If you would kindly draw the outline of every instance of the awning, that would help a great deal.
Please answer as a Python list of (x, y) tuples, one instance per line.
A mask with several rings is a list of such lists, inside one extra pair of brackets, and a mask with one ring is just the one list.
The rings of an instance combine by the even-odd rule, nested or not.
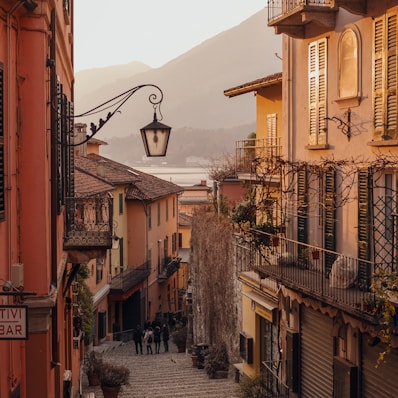
[(98, 306), (97, 305), (103, 298), (107, 296), (110, 290), (110, 285), (108, 284), (106, 284), (98, 291), (96, 293), (93, 297), (93, 302), (94, 306)]
[(277, 319), (277, 314), (278, 306), (277, 302), (275, 302), (262, 295), (252, 291), (243, 291), (242, 294), (252, 300), (252, 309), (259, 315), (272, 323), (276, 323)]

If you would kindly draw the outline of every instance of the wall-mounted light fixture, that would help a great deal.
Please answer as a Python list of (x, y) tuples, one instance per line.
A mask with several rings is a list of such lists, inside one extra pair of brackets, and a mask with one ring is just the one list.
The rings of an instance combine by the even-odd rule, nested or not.
[(351, 112), (350, 108), (348, 108), (344, 115), (342, 115), (346, 117), (346, 121), (345, 121), (341, 118), (336, 116), (330, 117), (332, 118), (326, 117), (325, 120), (330, 120), (340, 124), (336, 127), (341, 130), (344, 135), (348, 138), (348, 141), (350, 141), (351, 135)]
[(75, 118), (86, 117), (113, 108), (113, 112), (109, 110), (105, 118), (100, 118), (97, 124), (92, 122), (90, 128), (91, 133), (87, 135), (84, 140), (68, 145), (73, 146), (77, 146), (87, 142), (96, 135), (130, 98), (138, 91), (143, 88), (151, 87), (156, 89), (159, 93), (151, 93), (148, 98), (154, 109), (154, 114), (153, 121), (144, 127), (140, 129), (147, 157), (158, 157), (166, 155), (169, 138), (171, 131), (170, 127), (158, 121), (157, 112), (161, 115), (160, 106), (163, 100), (163, 91), (157, 86), (153, 84), (144, 84), (132, 88), (101, 104), (88, 111), (73, 117)]

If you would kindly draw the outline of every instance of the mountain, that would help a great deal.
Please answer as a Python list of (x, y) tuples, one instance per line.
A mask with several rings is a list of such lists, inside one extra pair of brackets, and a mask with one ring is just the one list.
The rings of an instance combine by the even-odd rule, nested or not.
[[(226, 89), (281, 71), (281, 60), (274, 55), (281, 52), (281, 37), (275, 35), (273, 29), (266, 27), (267, 9), (265, 8), (240, 24), (209, 39), (159, 68), (151, 68), (136, 62), (129, 64), (78, 72), (76, 76), (75, 93), (75, 115), (84, 112), (137, 85), (153, 83), (161, 87), (164, 93), (164, 100), (160, 109), (164, 118), (163, 122), (173, 127), (168, 156), (162, 160), (171, 163), (185, 163), (185, 158), (168, 160), (175, 147), (185, 154), (188, 147), (192, 156), (211, 158), (219, 156), (225, 152), (233, 152), (234, 139), (243, 139), (254, 130), (255, 118), (255, 95), (248, 94), (229, 99), (222, 94)], [(124, 146), (130, 147), (129, 141), (138, 138), (139, 128), (151, 122), (153, 111), (147, 97), (153, 92), (146, 88), (138, 91), (123, 107), (120, 114), (115, 115), (97, 137), (108, 142), (108, 146), (103, 148), (102, 153), (120, 162), (135, 165), (133, 160), (141, 160), (143, 152), (142, 143), (137, 143), (140, 155), (125, 153)], [(94, 119), (80, 118), (77, 122), (98, 123), (100, 116), (94, 115)], [(209, 144), (212, 154), (205, 152), (203, 144)], [(232, 130), (241, 132), (232, 135)]]

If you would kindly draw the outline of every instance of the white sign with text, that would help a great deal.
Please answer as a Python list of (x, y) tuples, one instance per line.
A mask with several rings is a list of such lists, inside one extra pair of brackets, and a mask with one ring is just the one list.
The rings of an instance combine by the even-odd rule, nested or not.
[(5, 340), (28, 339), (28, 328), (27, 313), (28, 307), (26, 306), (0, 305), (0, 340)]

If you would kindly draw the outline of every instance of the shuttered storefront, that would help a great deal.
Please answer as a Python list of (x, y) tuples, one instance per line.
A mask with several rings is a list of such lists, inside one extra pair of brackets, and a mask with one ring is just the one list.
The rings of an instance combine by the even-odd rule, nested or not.
[(386, 356), (386, 363), (382, 363), (376, 368), (377, 359), (380, 352), (384, 350), (385, 346), (379, 343), (373, 347), (371, 346), (373, 340), (367, 335), (363, 335), (362, 342), (362, 370), (361, 374), (362, 398), (396, 398), (398, 395), (398, 356), (397, 352), (392, 352)]
[(301, 310), (301, 394), (302, 398), (328, 398), (333, 396), (333, 337), (331, 336), (332, 326), (332, 321), (329, 317), (302, 305)]

